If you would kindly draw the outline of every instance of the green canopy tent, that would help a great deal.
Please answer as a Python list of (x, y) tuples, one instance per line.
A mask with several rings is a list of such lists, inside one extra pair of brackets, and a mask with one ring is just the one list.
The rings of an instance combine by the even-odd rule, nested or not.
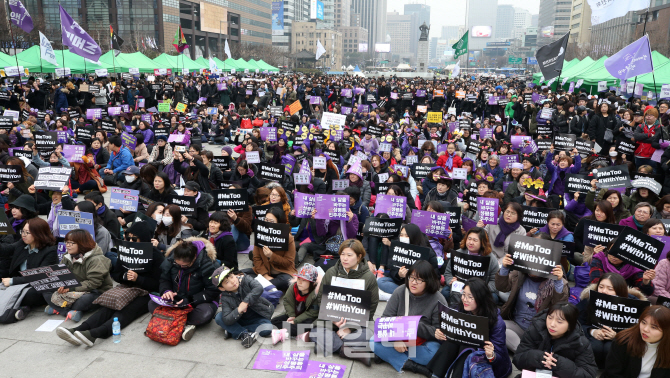
[(231, 69), (235, 69), (237, 71), (243, 70), (243, 68), (239, 66), (239, 64), (236, 60), (229, 58), (224, 61), (225, 63), (225, 67), (226, 71), (230, 72)]
[(138, 68), (141, 73), (153, 73), (155, 68), (167, 68), (165, 67), (157, 67), (153, 61), (140, 52), (125, 54), (127, 53), (122, 53), (115, 57), (114, 56), (111, 50), (100, 57), (100, 62), (112, 67), (109, 71), (119, 73), (124, 72), (128, 72), (130, 68)]
[[(4, 53), (0, 53), (0, 68), (11, 67), (17, 67), (17, 61), (15, 57)], [(39, 61), (37, 65), (28, 61), (22, 60), (20, 56), (16, 56), (19, 58), (18, 65), (29, 69), (29, 72), (39, 72), (40, 67), (39, 65)], [(38, 51), (39, 53), (39, 46)]]
[(250, 67), (250, 72), (255, 72), (255, 70), (258, 70), (259, 73), (266, 69), (264, 68), (258, 64), (258, 62), (253, 59), (249, 59), (248, 63)]
[[(564, 62), (562, 70), (564, 72), (576, 64), (579, 63), (579, 59), (572, 59), (574, 60), (566, 61)], [(540, 72), (533, 74), (533, 83), (540, 85), (540, 79), (544, 75)]]
[(262, 60), (255, 62), (264, 69), (262, 70), (266, 70), (270, 72), (279, 72), (279, 68), (275, 67), (272, 66)]
[(112, 70), (112, 66), (100, 61), (100, 64), (96, 64), (86, 60), (82, 57), (66, 50), (54, 50), (55, 56), (59, 66), (55, 66), (45, 61), (40, 58), (40, 48), (38, 44), (18, 54), (19, 59), (29, 63), (28, 67), (35, 67), (33, 68), (28, 68), (33, 72), (54, 73), (56, 68), (62, 67), (63, 55), (65, 59), (65, 67), (70, 68), (72, 74), (93, 73), (97, 69), (107, 69), (110, 73)]

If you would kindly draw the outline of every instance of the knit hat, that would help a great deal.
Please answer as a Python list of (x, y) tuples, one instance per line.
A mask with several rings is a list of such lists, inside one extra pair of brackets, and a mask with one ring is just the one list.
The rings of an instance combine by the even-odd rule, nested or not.
[(155, 225), (153, 231), (150, 223), (149, 222), (139, 221), (134, 221), (130, 227), (126, 230), (126, 234), (132, 234), (136, 237), (139, 238), (139, 242), (150, 242), (152, 237), (155, 232)]
[(314, 283), (317, 281), (318, 277), (318, 273), (317, 269), (314, 265), (307, 263), (306, 263), (295, 276), (306, 280), (310, 282)]
[(233, 150), (232, 149), (230, 146), (225, 146), (221, 148), (222, 153), (224, 150), (228, 155), (232, 157)]

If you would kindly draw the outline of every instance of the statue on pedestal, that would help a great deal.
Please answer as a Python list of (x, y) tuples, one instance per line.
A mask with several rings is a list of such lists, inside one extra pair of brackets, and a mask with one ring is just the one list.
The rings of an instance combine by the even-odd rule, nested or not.
[(428, 37), (430, 29), (430, 26), (426, 25), (425, 21), (419, 28), (421, 32), (421, 34), (419, 40), (420, 41), (428, 41)]

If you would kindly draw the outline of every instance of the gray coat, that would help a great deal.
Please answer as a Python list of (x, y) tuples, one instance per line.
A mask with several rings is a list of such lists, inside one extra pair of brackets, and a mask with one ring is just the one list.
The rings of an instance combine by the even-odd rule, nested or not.
[(271, 319), (275, 307), (266, 299), (261, 297), (264, 290), (262, 285), (252, 277), (245, 275), (239, 276), (240, 282), (237, 293), (223, 291), (220, 297), (220, 304), (222, 311), (222, 316), (223, 322), (227, 325), (231, 325), (237, 322), (242, 315), (238, 311), (238, 307), (242, 301), (248, 303), (248, 308), (266, 319)]
[[(429, 341), (435, 341), (435, 331), (440, 325), (440, 315), (438, 301), (446, 305), (446, 300), (439, 291), (433, 294), (426, 293), (420, 296), (416, 296), (410, 292), (409, 295), (409, 307), (408, 316), (422, 315), (418, 327), (418, 336)], [(381, 317), (390, 317), (405, 316), (405, 295), (406, 287), (404, 284), (396, 288), (388, 302), (384, 311)]]
[[(495, 276), (499, 269), (498, 261), (496, 257), (495, 253), (489, 254), (490, 258), (489, 266), (486, 275), (483, 277), (483, 281), (487, 283), (489, 288), (492, 293), (497, 293), (495, 282)], [(446, 284), (450, 282), (453, 277), (452, 270), (452, 264), (447, 262), (444, 274)], [(449, 300), (449, 304), (457, 303), (460, 298), (460, 293), (452, 291)], [(455, 254), (468, 254), (468, 251), (465, 249), (461, 249), (452, 252), (451, 257), (452, 259)], [(456, 300), (456, 302), (452, 301)]]

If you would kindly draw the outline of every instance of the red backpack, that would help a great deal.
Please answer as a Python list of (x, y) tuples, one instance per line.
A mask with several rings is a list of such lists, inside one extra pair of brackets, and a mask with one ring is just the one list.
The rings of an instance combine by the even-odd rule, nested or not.
[(182, 334), (184, 330), (187, 319), (187, 315), (194, 309), (190, 306), (185, 308), (176, 308), (164, 306), (159, 306), (154, 312), (145, 332), (145, 335), (154, 341), (173, 346), (178, 344), (182, 338)]

